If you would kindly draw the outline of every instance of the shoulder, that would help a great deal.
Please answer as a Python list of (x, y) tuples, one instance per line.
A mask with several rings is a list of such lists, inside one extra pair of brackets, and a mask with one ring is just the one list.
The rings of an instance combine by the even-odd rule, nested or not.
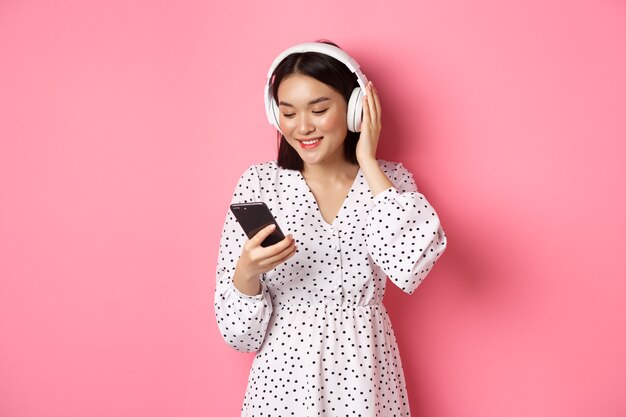
[(265, 161), (267, 162), (258, 163), (248, 166), (240, 175), (235, 188), (234, 194), (237, 199), (241, 201), (249, 201), (258, 200), (262, 197), (264, 188), (266, 188), (269, 181), (276, 175), (277, 165), (275, 161)]
[(263, 187), (275, 183), (277, 179), (281, 174), (283, 170), (280, 168), (275, 160), (271, 160), (253, 164), (244, 170), (239, 179), (239, 184), (243, 183), (254, 184), (258, 187)]
[(279, 168), (276, 160), (269, 160), (264, 162), (263, 162), (252, 165), (257, 171), (263, 171), (270, 172), (278, 170)]
[(249, 167), (244, 170), (241, 176), (242, 177), (254, 176), (258, 177), (264, 173), (271, 173), (277, 171), (279, 168), (275, 160), (267, 161), (250, 165)]

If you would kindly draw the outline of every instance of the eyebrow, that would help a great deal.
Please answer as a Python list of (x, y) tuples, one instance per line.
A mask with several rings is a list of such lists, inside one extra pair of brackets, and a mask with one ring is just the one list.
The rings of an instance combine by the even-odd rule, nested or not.
[[(327, 97), (319, 97), (309, 102), (308, 105), (311, 105), (319, 103), (324, 101), (331, 100)], [(280, 101), (278, 105), (282, 105), (290, 107), (294, 107), (293, 105), (289, 103), (284, 101)]]

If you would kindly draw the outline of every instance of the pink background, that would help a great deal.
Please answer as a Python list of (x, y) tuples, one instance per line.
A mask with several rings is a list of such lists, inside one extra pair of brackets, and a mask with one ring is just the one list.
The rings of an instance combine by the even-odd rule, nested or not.
[(253, 355), (236, 352), (221, 341), (212, 306), (219, 235), (236, 179), (249, 164), (275, 158), (275, 139), (263, 113), (262, 92), (267, 68), (276, 54), (295, 43), (323, 38), (334, 40), (355, 57), (380, 91), (384, 111), (380, 158), (402, 161), (414, 172), (418, 185), (439, 213), (450, 243), (447, 251), (418, 292), (409, 298), (390, 283), (385, 299), (400, 343), (413, 414), (426, 417), (626, 416), (626, 302), (625, 223), (626, 5), (623, 1), (566, 0), (387, 2), (236, 2), (72, 1), (54, 2), (3, 0), (0, 4), (0, 411), (2, 417), (167, 416), (238, 416)]

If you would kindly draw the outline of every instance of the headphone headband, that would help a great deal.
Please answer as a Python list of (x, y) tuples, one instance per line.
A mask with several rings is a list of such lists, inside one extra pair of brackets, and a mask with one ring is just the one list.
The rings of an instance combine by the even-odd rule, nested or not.
[(359, 87), (354, 89), (348, 104), (348, 129), (356, 132), (360, 131), (361, 113), (362, 113), (361, 98), (365, 94), (368, 81), (366, 77), (362, 72), (358, 63), (349, 55), (341, 49), (333, 45), (319, 42), (310, 42), (295, 45), (287, 49), (277, 56), (274, 60), (268, 71), (265, 89), (265, 102), (266, 114), (270, 123), (280, 131), (278, 107), (272, 95), (273, 74), (277, 66), (288, 56), (295, 53), (315, 52), (332, 57), (344, 64), (350, 71), (356, 75)]

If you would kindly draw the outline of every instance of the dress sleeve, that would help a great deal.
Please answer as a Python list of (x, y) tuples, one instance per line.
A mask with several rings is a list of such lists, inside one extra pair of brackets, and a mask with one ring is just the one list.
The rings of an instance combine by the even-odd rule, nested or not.
[[(242, 352), (254, 352), (258, 350), (263, 342), (272, 311), (272, 305), (269, 291), (264, 281), (265, 274), (261, 275), (261, 293), (254, 296), (249, 296), (240, 292), (233, 284), (233, 274), (244, 243), (248, 239), (229, 209), (228, 209), (220, 240), (219, 253), (217, 265), (217, 280), (214, 298), (215, 313), (219, 329), (226, 343), (235, 349)], [(231, 203), (260, 201), (260, 187), (257, 170), (253, 165), (242, 174), (235, 189)]]
[(412, 294), (427, 275), (446, 248), (446, 237), (437, 214), (423, 195), (419, 193), (412, 174), (401, 163), (396, 166), (390, 178), (394, 186), (382, 192), (374, 197), (374, 206), (369, 210), (366, 228), (368, 250), (374, 261), (396, 285), (408, 294)]

